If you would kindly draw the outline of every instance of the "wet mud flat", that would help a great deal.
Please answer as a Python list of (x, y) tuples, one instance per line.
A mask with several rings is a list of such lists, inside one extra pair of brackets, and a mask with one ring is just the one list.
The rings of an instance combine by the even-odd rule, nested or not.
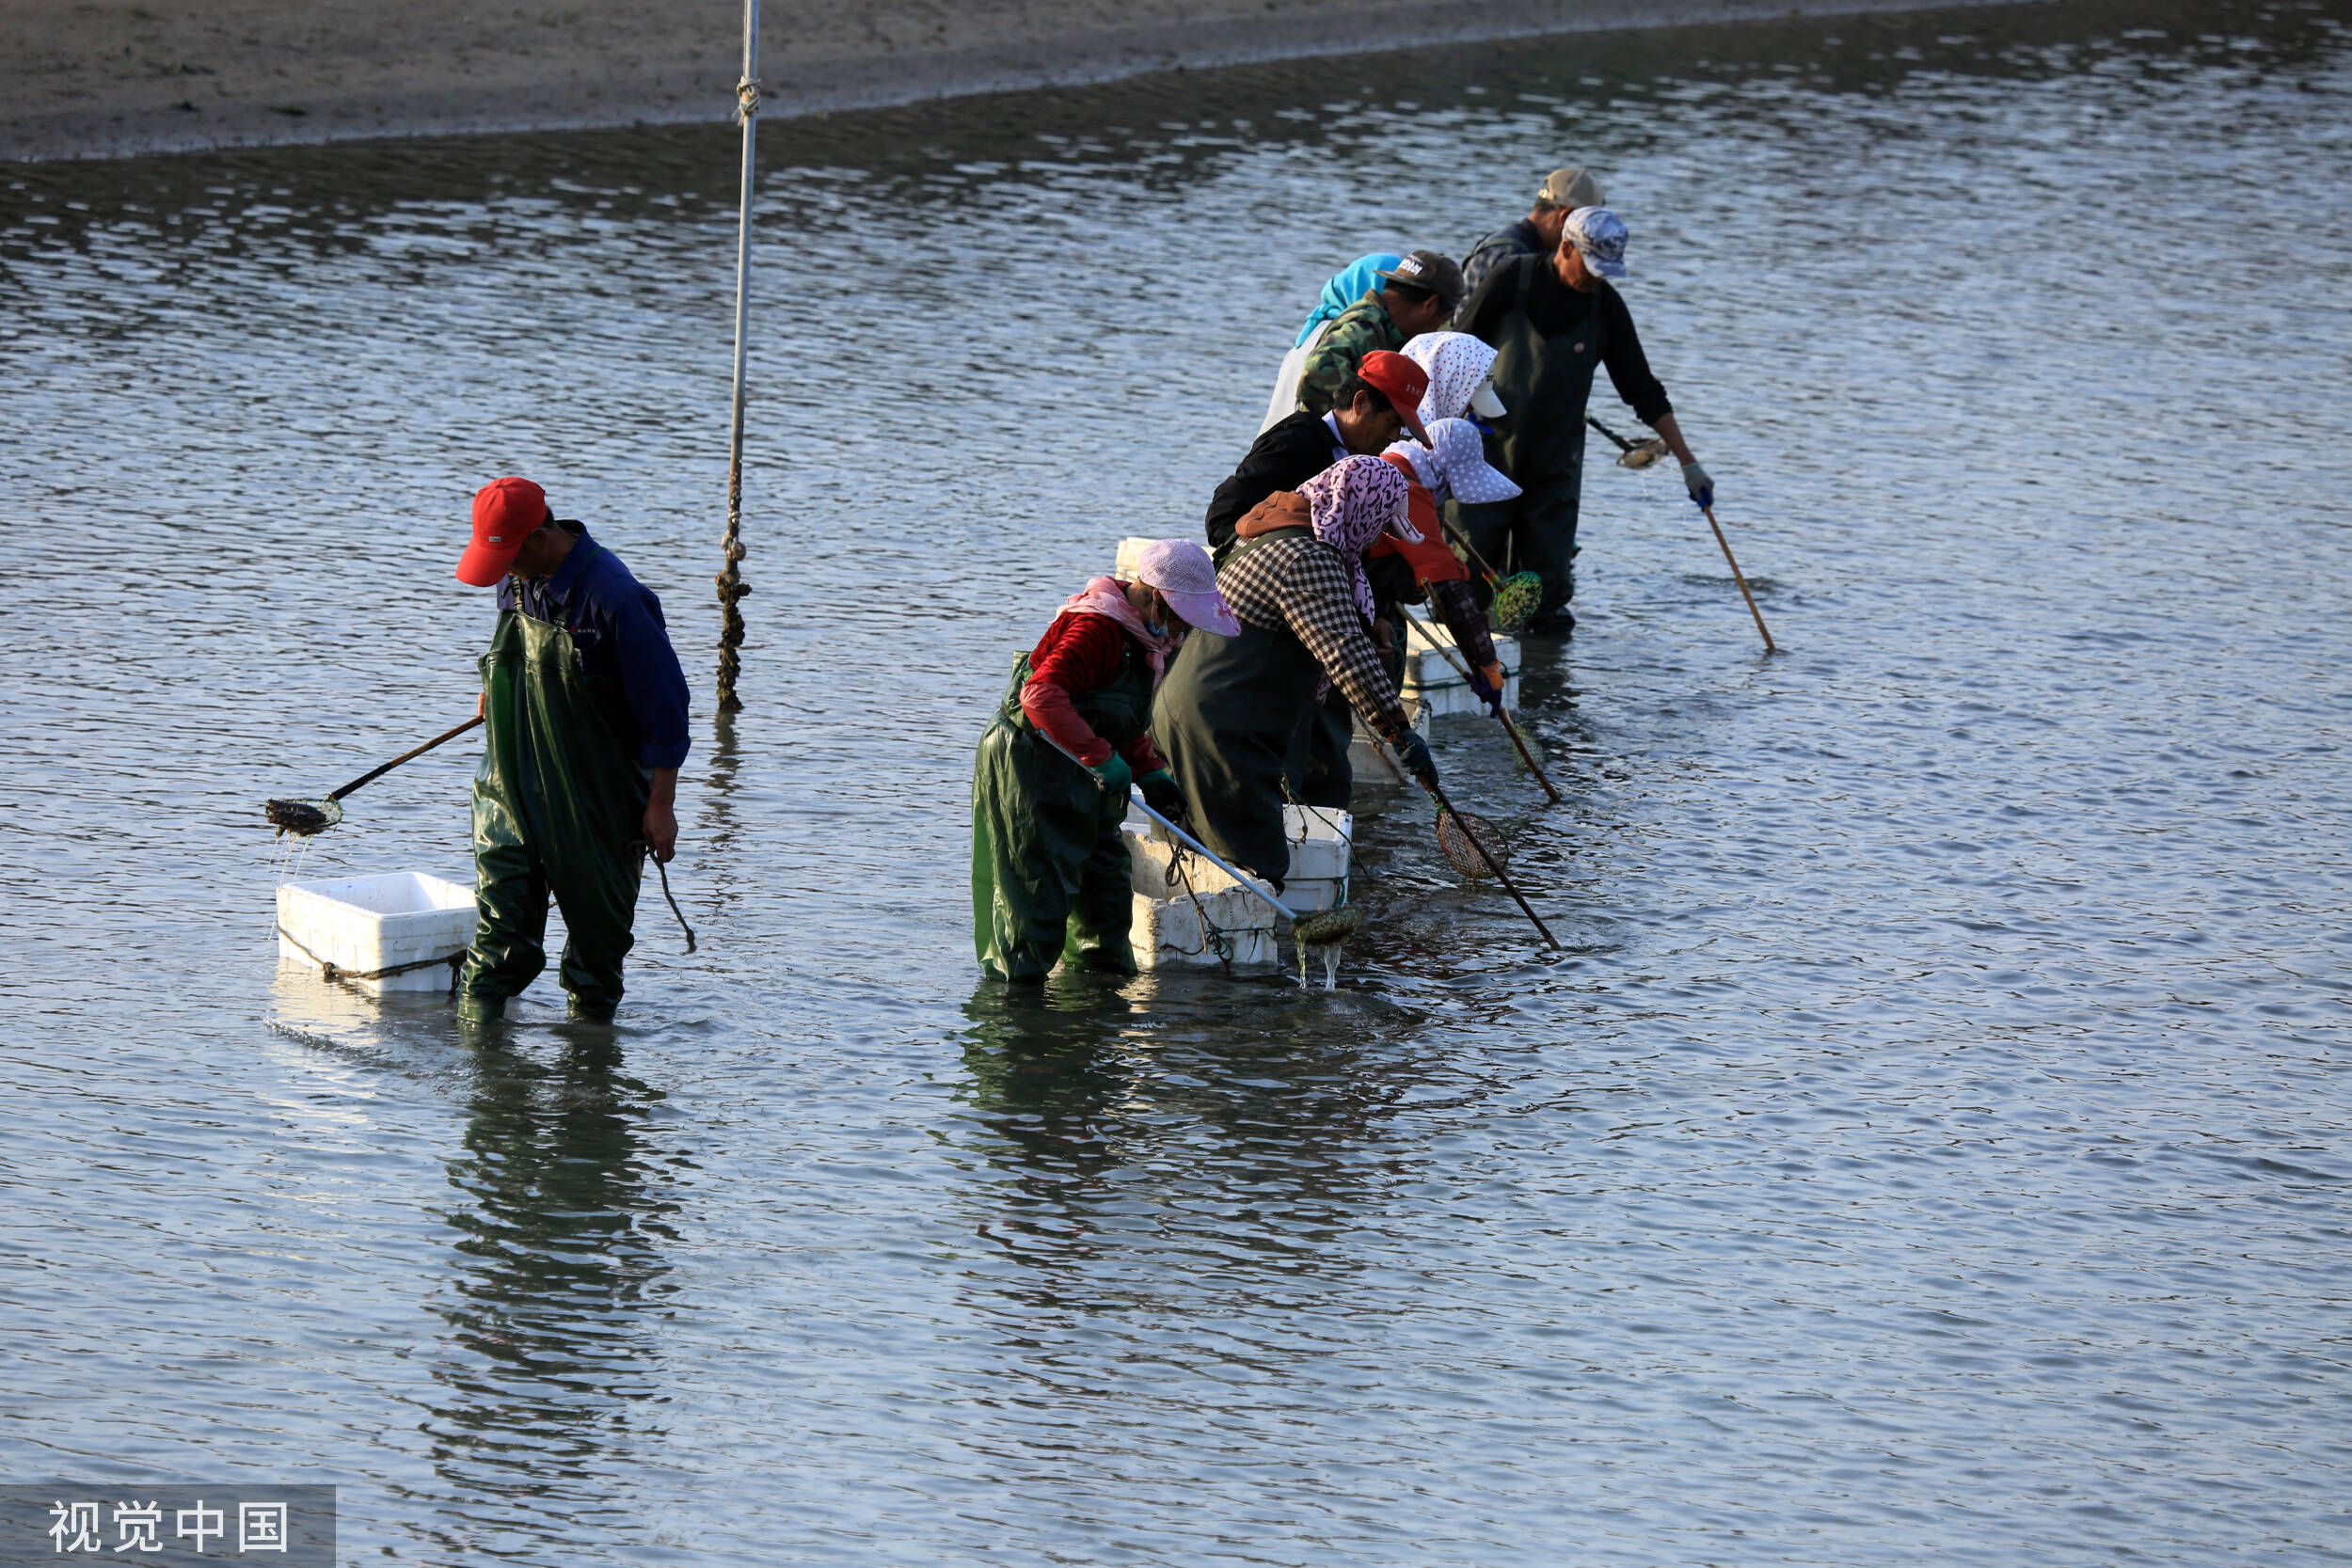
[[(612, 0), (489, 8), (446, 0), (388, 8), (359, 0), (186, 0), (162, 10), (128, 0), (87, 0), (72, 6), (0, 0), (0, 160), (104, 157), (199, 148), (305, 144), (392, 136), (722, 121), (735, 111), (744, 8), (731, 0), (687, 0), (656, 8)], [(771, 119), (1274, 59), (1359, 54), (1409, 45), (1855, 10), (1857, 0), (1490, 0), (1477, 7), (1368, 0), (992, 0), (953, 6), (890, 0), (847, 8), (771, 0), (763, 6), (759, 76)], [(1917, 9), (1915, 0), (1859, 0), (1859, 9)]]
[[(13, 1475), (333, 1482), (351, 1561), (2336, 1561), (2345, 1478), (2347, 832), (2343, 361), (2352, 62), (2342, 8), (2085, 7), (1815, 21), (1297, 63), (799, 121), (770, 138), (755, 277), (743, 714), (710, 718), (731, 310), (731, 145), (719, 125), (14, 167), (0, 183), (0, 607), (11, 630), (0, 1052), (14, 1386), (0, 1458)], [(1488, 723), (1436, 736), (1450, 793), (1515, 835), (1514, 867), (1567, 951), (1548, 956), (1503, 895), (1461, 885), (1404, 800), (1361, 838), (1362, 926), (1332, 993), (1281, 974), (1061, 980), (1025, 999), (977, 981), (962, 883), (970, 754), (1015, 655), (1125, 534), (1186, 533), (1242, 449), (1319, 278), (1375, 245), (1462, 248), (1567, 154), (1598, 166), (1633, 232), (1628, 295), (1785, 656), (1765, 660), (1719, 554), (1667, 474), (1592, 473), (1575, 640), (1528, 649), (1524, 717), (1568, 803), (1547, 811)], [(452, 745), (373, 784), (305, 850), (272, 839), (260, 801), (313, 796), (471, 713), (488, 610), (448, 578), (474, 484), (533, 473), (661, 594), (700, 704), (671, 876), (698, 950), (645, 903), (618, 1026), (575, 1026), (535, 994), (486, 1049), (435, 994), (363, 1000), (275, 964), (275, 883), (407, 869), (466, 878), (467, 749)]]

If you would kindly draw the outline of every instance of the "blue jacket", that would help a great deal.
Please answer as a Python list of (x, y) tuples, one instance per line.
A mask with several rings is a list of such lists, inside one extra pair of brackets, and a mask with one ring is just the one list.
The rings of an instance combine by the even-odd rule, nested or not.
[(689, 753), (689, 692), (656, 595), (638, 582), (622, 561), (575, 524), (565, 524), (578, 540), (557, 571), (545, 579), (527, 580), (509, 576), (500, 585), (497, 606), (567, 627), (590, 678), (617, 680), (636, 727), (640, 766), (648, 768), (678, 768)]

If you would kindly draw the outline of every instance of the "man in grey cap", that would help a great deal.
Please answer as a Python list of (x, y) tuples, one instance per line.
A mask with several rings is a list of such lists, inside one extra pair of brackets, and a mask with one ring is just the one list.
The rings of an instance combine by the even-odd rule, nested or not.
[(1383, 280), (1334, 320), (1306, 358), (1298, 393), (1299, 407), (1319, 416), (1333, 411), (1340, 393), (1356, 376), (1365, 356), (1379, 351), (1399, 352), (1413, 337), (1444, 327), (1467, 295), (1460, 269), (1449, 258), (1430, 250), (1415, 250), (1398, 260), (1394, 266), (1375, 275)]
[(1489, 562), (1508, 561), (1539, 573), (1545, 589), (1534, 631), (1567, 632), (1576, 624), (1567, 603), (1573, 594), (1587, 402), (1595, 373), (1604, 366), (1620, 398), (1662, 437), (1678, 461), (1693, 504), (1711, 506), (1713, 483), (1684, 441), (1662, 383), (1651, 372), (1626, 303), (1610, 280), (1624, 277), (1628, 230), (1607, 207), (1584, 207), (1566, 214), (1558, 247), (1548, 257), (1528, 255), (1492, 271), (1463, 310), (1463, 328), (1498, 350), (1491, 380), (1507, 411), (1488, 443), (1487, 457), (1523, 488), (1516, 500), (1455, 511), (1457, 524)]
[(1604, 193), (1589, 168), (1572, 166), (1553, 170), (1539, 188), (1533, 210), (1525, 218), (1485, 236), (1474, 245), (1463, 263), (1462, 272), (1467, 290), (1472, 293), (1496, 266), (1523, 254), (1549, 256), (1558, 248), (1561, 230), (1568, 213), (1576, 208), (1605, 206)]

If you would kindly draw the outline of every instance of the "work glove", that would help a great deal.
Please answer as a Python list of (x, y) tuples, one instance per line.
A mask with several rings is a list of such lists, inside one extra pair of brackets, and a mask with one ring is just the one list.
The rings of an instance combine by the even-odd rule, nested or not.
[(1187, 803), (1182, 791), (1167, 769), (1162, 768), (1144, 774), (1137, 783), (1146, 803), (1164, 817), (1180, 824), (1186, 819)]
[(1429, 747), (1425, 739), (1414, 731), (1406, 730), (1392, 742), (1406, 771), (1434, 792), (1438, 785), (1438, 774)]
[(1489, 664), (1473, 673), (1470, 683), (1474, 693), (1488, 706), (1490, 713), (1500, 717), (1502, 711), (1504, 689), (1506, 678), (1500, 664)]
[(1682, 474), (1689, 493), (1694, 504), (1702, 509), (1711, 508), (1714, 498), (1714, 487), (1710, 477), (1698, 462), (1692, 461), (1681, 464)]
[(1091, 766), (1090, 770), (1110, 793), (1124, 796), (1135, 783), (1132, 768), (1119, 752), (1113, 751), (1101, 762)]

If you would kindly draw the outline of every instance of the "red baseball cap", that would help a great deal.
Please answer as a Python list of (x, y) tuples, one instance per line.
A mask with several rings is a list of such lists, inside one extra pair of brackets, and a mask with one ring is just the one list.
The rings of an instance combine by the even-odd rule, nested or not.
[(457, 579), (473, 587), (494, 587), (507, 573), (525, 538), (552, 517), (543, 487), (524, 478), (509, 477), (497, 480), (477, 492), (472, 506), (472, 539), (453, 572)]
[(1430, 444), (1428, 436), (1417, 411), (1429, 388), (1428, 374), (1424, 369), (1403, 355), (1388, 351), (1374, 351), (1363, 357), (1357, 372), (1360, 380), (1386, 395), (1415, 438), (1426, 446)]

